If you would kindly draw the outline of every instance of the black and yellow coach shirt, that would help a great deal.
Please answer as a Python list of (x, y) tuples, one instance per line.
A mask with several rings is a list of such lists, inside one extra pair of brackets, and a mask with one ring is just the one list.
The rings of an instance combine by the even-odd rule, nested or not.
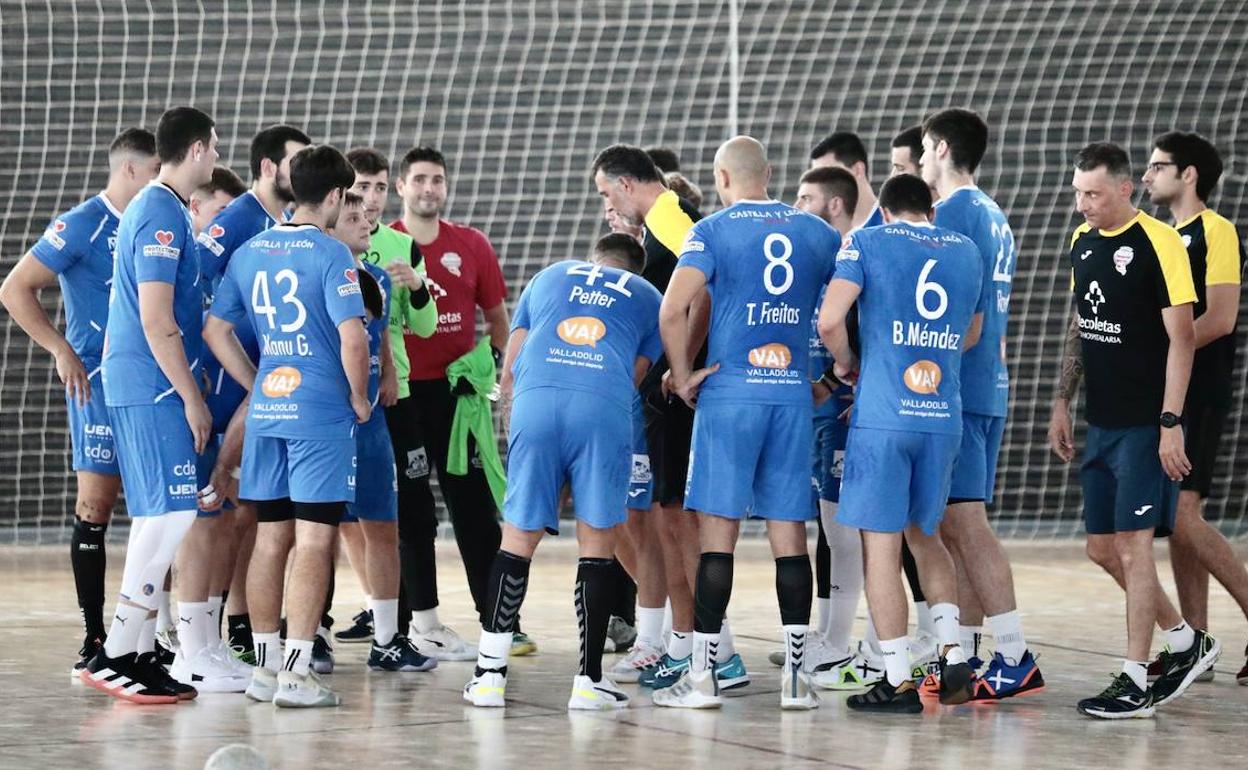
[[(1197, 298), (1194, 314), (1197, 318), (1206, 311), (1206, 287), (1223, 284), (1238, 285), (1241, 281), (1242, 254), (1240, 241), (1234, 225), (1230, 221), (1208, 208), (1175, 226), (1187, 250)], [(1232, 377), (1236, 348), (1235, 331), (1217, 339), (1196, 351), (1187, 402), (1222, 410), (1229, 410), (1232, 403)]]
[(1162, 409), (1169, 339), (1160, 313), (1164, 308), (1196, 301), (1191, 269), (1179, 232), (1141, 211), (1128, 222), (1114, 231), (1095, 230), (1085, 223), (1075, 230), (1071, 240), (1072, 286), (1077, 310), (1085, 377), (1086, 417), (1089, 424), (1109, 428), (1157, 424)]

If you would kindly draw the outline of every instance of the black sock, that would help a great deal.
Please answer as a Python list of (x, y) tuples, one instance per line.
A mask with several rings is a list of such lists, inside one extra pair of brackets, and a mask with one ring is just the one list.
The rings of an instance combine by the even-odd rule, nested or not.
[(914, 603), (926, 601), (924, 593), (921, 586), (917, 565), (911, 552), (908, 546), (903, 539), (902, 550), (902, 564), (907, 581), (909, 585)]
[(734, 558), (731, 553), (713, 552), (701, 553), (697, 574), (695, 590), (695, 617), (694, 630), (700, 633), (717, 634), (722, 629), (722, 621), (730, 599), (733, 581)]
[(254, 649), (254, 643), (250, 618), (248, 613), (237, 615), (230, 615), (227, 620), (228, 638), (228, 643), (231, 648), (247, 652)]
[(636, 583), (617, 559), (611, 559), (611, 567), (614, 583), (614, 600), (612, 604), (611, 614), (620, 618), (632, 626), (636, 626), (636, 598), (637, 594)]
[(775, 584), (779, 605), (782, 625), (809, 625), (813, 590), (810, 560), (808, 554), (782, 557), (776, 559), (776, 579)]
[(221, 627), (220, 628), (221, 623), (226, 623), (226, 631), (228, 634), (228, 623), (226, 614), (227, 610), (229, 593), (229, 588), (223, 590), (218, 615), (218, 637), (222, 636)]
[(485, 631), (492, 633), (505, 633), (513, 631), (520, 607), (523, 602), (526, 593), (531, 560), (499, 549), (494, 559), (487, 589), (486, 621), (483, 627)]
[(329, 576), (322, 618), (319, 624), (329, 630), (332, 626), (334, 621), (330, 613), (331, 608), (335, 591), (335, 578), (336, 566), (335, 562), (331, 558)]
[(103, 616), (106, 565), (105, 538), (108, 524), (93, 524), (76, 517), (71, 538), (71, 561), (80, 609), (83, 617), (86, 634), (89, 638), (103, 639), (105, 635)]
[(612, 560), (597, 558), (579, 558), (574, 600), (578, 622), (580, 647), (580, 673), (596, 682), (602, 680), (602, 655), (611, 613), (611, 600), (618, 585), (618, 577), (614, 568), (619, 563)]
[(815, 517), (818, 524), (818, 536), (816, 548), (815, 571), (815, 582), (818, 596), (825, 599), (830, 597), (831, 585), (831, 553), (823, 526), (821, 517)]

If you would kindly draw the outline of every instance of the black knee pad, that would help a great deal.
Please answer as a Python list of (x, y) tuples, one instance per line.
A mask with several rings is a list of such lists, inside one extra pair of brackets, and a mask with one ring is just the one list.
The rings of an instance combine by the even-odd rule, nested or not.
[(346, 510), (346, 502), (327, 502), (313, 503), (293, 502), (294, 519), (337, 527), (341, 522)]
[(281, 498), (276, 500), (246, 501), (253, 505), (256, 511), (257, 523), (278, 523), (293, 520), (295, 516), (294, 505), (289, 498)]

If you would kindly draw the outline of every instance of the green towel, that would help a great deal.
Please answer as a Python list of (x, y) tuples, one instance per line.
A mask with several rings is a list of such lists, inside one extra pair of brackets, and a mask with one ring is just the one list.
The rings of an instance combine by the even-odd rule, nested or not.
[(461, 378), (466, 378), (475, 391), (475, 395), (458, 396), (450, 434), (447, 463), (447, 473), (462, 476), (468, 474), (468, 439), (470, 435), (475, 439), (485, 475), (497, 507), (501, 511), (506, 485), (506, 475), (498, 450), (493, 425), (491, 402), (488, 397), (496, 385), (496, 371), (489, 338), (483, 338), (473, 350), (451, 363), (446, 370), (449, 384), (453, 391)]

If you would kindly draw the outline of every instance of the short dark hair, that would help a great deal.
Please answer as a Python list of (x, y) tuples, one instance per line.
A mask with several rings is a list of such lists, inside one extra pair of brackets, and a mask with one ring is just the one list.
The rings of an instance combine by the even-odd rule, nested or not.
[(329, 145), (313, 145), (301, 150), (292, 157), (290, 164), (290, 183), (296, 205), (320, 205), (332, 190), (350, 188), (354, 182), (355, 172), (340, 151)]
[(232, 169), (218, 164), (213, 170), (210, 180), (197, 188), (195, 192), (209, 198), (219, 191), (224, 192), (232, 198), (236, 198), (244, 194), (247, 188), (242, 179)]
[(671, 148), (660, 146), (653, 146), (645, 149), (646, 154), (648, 154), (657, 167), (665, 174), (680, 171), (680, 166), (679, 159), (677, 153)]
[(348, 151), (345, 156), (357, 173), (374, 175), (389, 171), (389, 160), (382, 152), (370, 147), (357, 147)]
[(646, 151), (637, 146), (624, 144), (614, 144), (600, 151), (594, 159), (591, 168), (591, 177), (601, 171), (609, 178), (631, 177), (641, 182), (663, 182), (663, 176), (658, 166)]
[(287, 142), (294, 142), (309, 146), (313, 143), (306, 133), (296, 127), (285, 124), (278, 124), (267, 127), (256, 134), (250, 145), (250, 171), (253, 179), (260, 179), (262, 159), (267, 159), (279, 165), (285, 156), (285, 146)]
[(813, 161), (830, 153), (841, 164), (847, 167), (852, 167), (854, 163), (860, 162), (864, 163), (864, 170), (869, 176), (869, 158), (864, 144), (856, 133), (844, 131), (839, 131), (831, 134), (817, 144), (812, 150), (810, 156)]
[(110, 155), (117, 152), (130, 152), (149, 157), (157, 155), (156, 137), (151, 131), (136, 127), (131, 127), (123, 130), (110, 142), (109, 151)]
[(363, 196), (357, 193), (347, 190), (343, 197), (343, 206), (350, 206), (354, 207), (363, 205)]
[(940, 111), (925, 119), (922, 125), (923, 133), (931, 136), (934, 142), (942, 140), (949, 145), (952, 162), (955, 168), (971, 173), (976, 170), (987, 149), (989, 131), (986, 122), (974, 111), (962, 108), (951, 108)]
[(1157, 138), (1154, 143), (1155, 148), (1171, 155), (1179, 173), (1188, 167), (1195, 167), (1197, 172), (1195, 192), (1201, 201), (1206, 201), (1216, 186), (1223, 172), (1223, 163), (1220, 155), (1212, 143), (1204, 137), (1194, 132), (1170, 131)]
[(191, 146), (200, 141), (209, 144), (215, 123), (209, 115), (193, 107), (184, 106), (167, 109), (159, 120), (155, 134), (156, 140), (157, 154), (163, 164), (177, 165), (184, 161)]
[(641, 244), (634, 238), (624, 233), (610, 233), (603, 236), (595, 243), (594, 254), (605, 255), (609, 254), (621, 258), (628, 270), (634, 273), (640, 273), (645, 261), (645, 251)]
[(445, 173), (447, 165), (443, 155), (440, 151), (430, 146), (421, 145), (414, 147), (406, 152), (399, 163), (398, 173), (400, 177), (405, 177), (408, 171), (413, 164), (420, 162), (426, 162), (441, 166)]
[(856, 179), (845, 169), (833, 167), (821, 167), (807, 170), (800, 179), (801, 184), (814, 184), (820, 186), (828, 197), (840, 198), (844, 203), (847, 210), (852, 213), (856, 208), (858, 200), (858, 188)]
[(889, 178), (880, 189), (879, 206), (894, 214), (906, 213), (927, 215), (931, 210), (933, 203), (931, 190), (921, 178), (912, 174), (901, 174)]
[(912, 161), (917, 164), (924, 151), (922, 143), (923, 128), (921, 124), (916, 124), (903, 130), (892, 139), (890, 147), (895, 148), (908, 148), (911, 154)]
[(1078, 153), (1075, 160), (1075, 168), (1082, 171), (1091, 171), (1103, 167), (1112, 175), (1122, 178), (1131, 178), (1131, 165), (1129, 156), (1123, 148), (1111, 142), (1094, 142), (1082, 148)]

